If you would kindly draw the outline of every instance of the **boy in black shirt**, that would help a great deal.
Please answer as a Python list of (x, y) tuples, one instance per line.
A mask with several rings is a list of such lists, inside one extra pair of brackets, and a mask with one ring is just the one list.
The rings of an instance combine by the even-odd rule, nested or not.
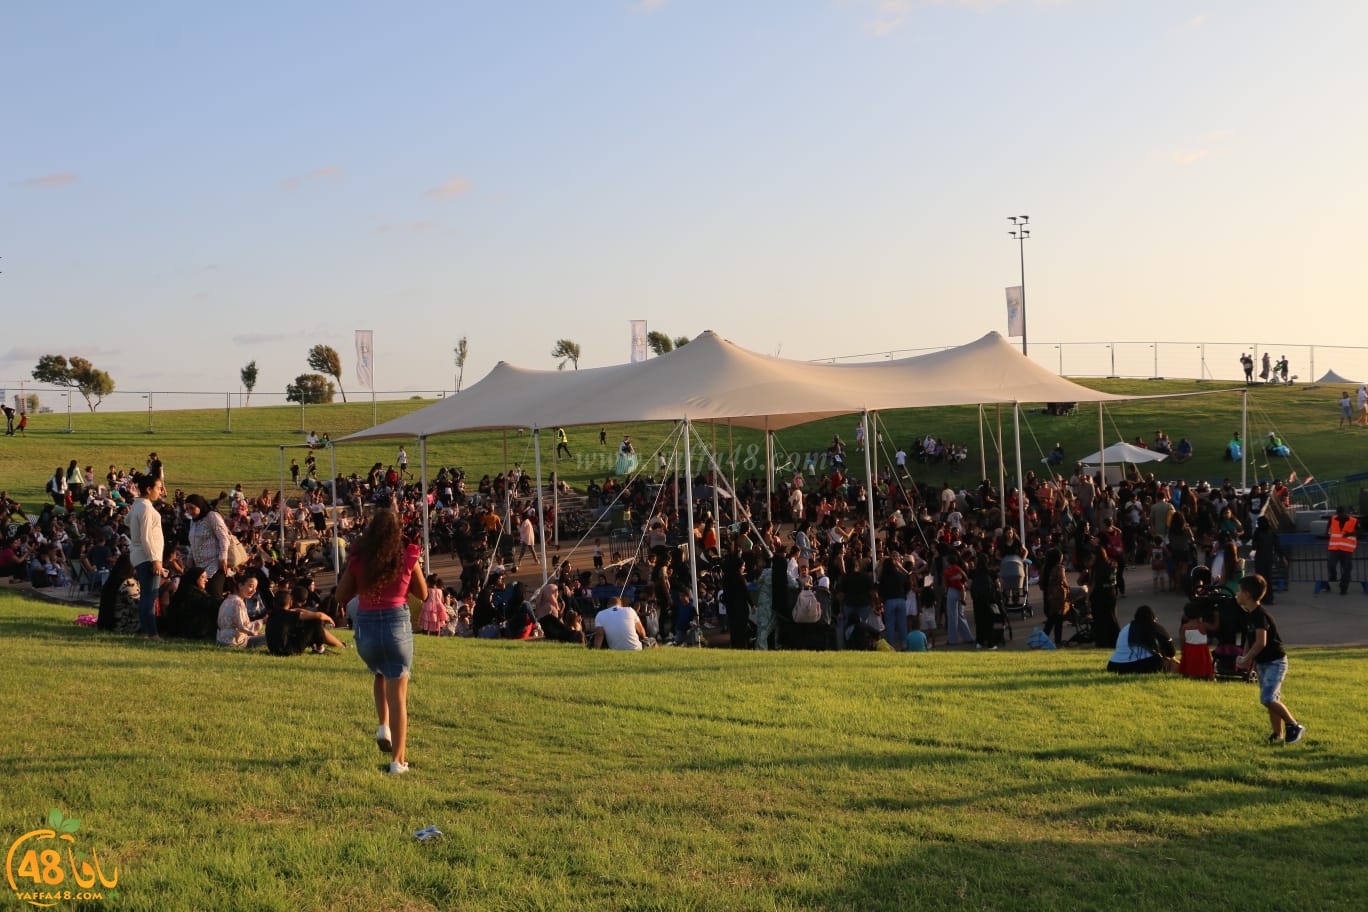
[(1262, 576), (1254, 574), (1241, 579), (1236, 595), (1236, 602), (1246, 614), (1246, 652), (1235, 662), (1238, 668), (1256, 668), (1260, 687), (1260, 702), (1266, 707), (1273, 729), (1268, 739), (1272, 744), (1284, 740), (1284, 723), (1286, 727), (1285, 743), (1292, 744), (1301, 740), (1306, 728), (1296, 722), (1289, 710), (1281, 701), (1281, 684), (1287, 673), (1287, 657), (1274, 619), (1261, 604), (1268, 585)]

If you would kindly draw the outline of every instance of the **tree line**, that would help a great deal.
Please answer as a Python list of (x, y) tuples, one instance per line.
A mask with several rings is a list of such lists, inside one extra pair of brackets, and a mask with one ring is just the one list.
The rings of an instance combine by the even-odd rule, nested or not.
[[(35, 380), (82, 394), (92, 414), (105, 398), (114, 392), (116, 385), (112, 376), (83, 357), (46, 354), (41, 357), (31, 374)], [(307, 351), (306, 362), (312, 373), (302, 373), (286, 386), (286, 401), (307, 404), (331, 403), (339, 393), (344, 404), (347, 400), (341, 381), (342, 365), (338, 352), (329, 345), (316, 344)], [(556, 341), (550, 355), (558, 360), (558, 370), (569, 364), (577, 371), (582, 353), (581, 345), (574, 340), (563, 338)], [(690, 341), (688, 336), (671, 337), (663, 332), (651, 331), (647, 334), (647, 346), (657, 357), (684, 346)], [(239, 378), (245, 391), (248, 405), (259, 378), (257, 362), (253, 359), (240, 369)], [(454, 350), (457, 373), (455, 391), (460, 392), (469, 349), (467, 337), (462, 336)], [(31, 399), (36, 408), (36, 396)]]

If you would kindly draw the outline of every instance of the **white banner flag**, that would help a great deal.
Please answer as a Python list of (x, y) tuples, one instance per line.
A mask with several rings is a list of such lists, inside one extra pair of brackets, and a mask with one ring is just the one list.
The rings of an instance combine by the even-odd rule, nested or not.
[(373, 330), (356, 330), (355, 339), (357, 363), (357, 379), (362, 388), (373, 389)]
[(643, 320), (630, 320), (631, 330), (631, 362), (634, 363), (646, 360), (648, 355), (647, 336), (647, 321)]
[(1005, 288), (1008, 318), (1008, 337), (1022, 337), (1025, 332), (1024, 298), (1022, 286), (1013, 286)]

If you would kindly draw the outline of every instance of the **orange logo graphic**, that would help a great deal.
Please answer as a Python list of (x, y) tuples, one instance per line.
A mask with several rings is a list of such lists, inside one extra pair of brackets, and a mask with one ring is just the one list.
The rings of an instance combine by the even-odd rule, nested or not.
[[(79, 829), (81, 820), (73, 818), (65, 818), (60, 810), (54, 808), (49, 811), (48, 827), (31, 831), (15, 840), (8, 851), (5, 865), (7, 881), (17, 898), (37, 907), (50, 907), (69, 900), (86, 901), (117, 897), (118, 868), (106, 875), (93, 848), (88, 862), (84, 852), (76, 852), (74, 833)], [(62, 848), (66, 851), (67, 868), (63, 866)]]

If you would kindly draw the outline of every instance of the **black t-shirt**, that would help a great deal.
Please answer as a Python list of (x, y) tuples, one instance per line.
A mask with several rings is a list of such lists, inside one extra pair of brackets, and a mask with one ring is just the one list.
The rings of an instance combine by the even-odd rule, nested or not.
[(1258, 630), (1266, 630), (1266, 644), (1257, 654), (1254, 659), (1256, 664), (1265, 664), (1285, 658), (1286, 654), (1274, 618), (1261, 604), (1248, 614), (1245, 623), (1247, 642), (1252, 642)]
[(892, 599), (905, 599), (909, 588), (909, 575), (901, 570), (894, 568), (885, 572), (881, 577), (878, 584), (878, 590), (881, 598), (885, 601)]
[(267, 614), (265, 626), (266, 643), (269, 652), (274, 655), (296, 655), (302, 653), (304, 647), (297, 642), (298, 638), (290, 635), (299, 621), (297, 612), (287, 609), (276, 609)]

